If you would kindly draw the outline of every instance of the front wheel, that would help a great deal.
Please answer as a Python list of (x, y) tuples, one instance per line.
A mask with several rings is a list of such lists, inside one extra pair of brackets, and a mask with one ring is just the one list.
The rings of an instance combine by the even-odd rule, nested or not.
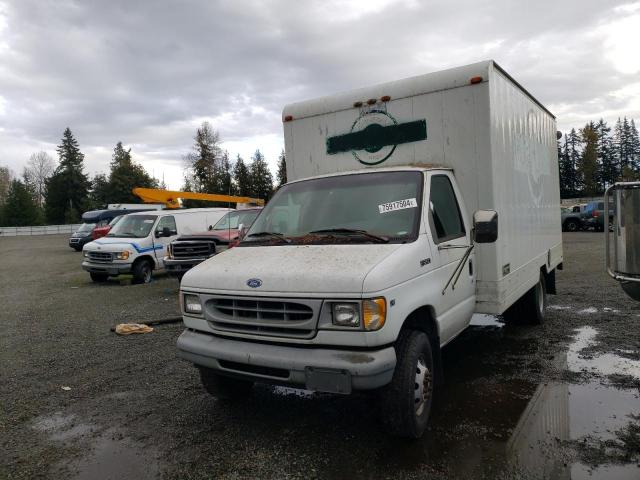
[(90, 272), (90, 276), (93, 282), (99, 283), (103, 283), (107, 281), (108, 279), (108, 274), (100, 273)]
[(383, 424), (388, 432), (397, 436), (412, 438), (418, 438), (422, 436), (427, 426), (433, 400), (434, 372), (432, 351), (428, 336), (422, 332), (414, 330), (406, 330), (401, 332), (395, 347), (396, 351), (397, 362), (391, 383), (383, 388), (380, 395), (380, 407)]
[(141, 260), (133, 265), (132, 271), (134, 283), (150, 283), (152, 275), (152, 266), (150, 260)]
[(567, 220), (565, 223), (565, 231), (571, 232), (575, 232), (579, 230), (580, 228), (580, 224), (578, 221), (574, 220)]

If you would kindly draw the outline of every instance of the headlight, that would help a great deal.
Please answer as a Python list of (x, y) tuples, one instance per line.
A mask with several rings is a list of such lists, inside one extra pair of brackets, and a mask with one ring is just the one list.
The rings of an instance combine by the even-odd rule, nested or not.
[(167, 244), (166, 249), (166, 254), (168, 258), (172, 258), (171, 245), (169, 244)]
[(183, 301), (184, 309), (186, 313), (197, 314), (197, 315), (202, 314), (202, 305), (200, 301), (199, 296), (191, 294), (185, 294), (183, 297)]
[(89, 256), (89, 252), (87, 251), (83, 251), (83, 255), (84, 257), (88, 257)]
[(359, 305), (356, 303), (334, 303), (332, 307), (332, 322), (334, 325), (348, 327), (360, 327), (360, 316)]
[(378, 330), (384, 326), (386, 319), (386, 301), (384, 297), (363, 300), (363, 322), (365, 330)]
[(115, 253), (115, 258), (118, 260), (125, 260), (129, 258), (130, 252), (128, 251), (121, 251), (123, 252), (119, 252)]

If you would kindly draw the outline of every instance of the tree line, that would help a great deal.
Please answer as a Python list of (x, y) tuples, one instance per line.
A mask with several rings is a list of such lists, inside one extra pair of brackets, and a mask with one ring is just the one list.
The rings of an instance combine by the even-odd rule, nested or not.
[[(84, 211), (105, 208), (110, 203), (139, 203), (140, 199), (131, 193), (134, 187), (158, 188), (166, 189), (166, 185), (149, 175), (143, 166), (133, 160), (131, 151), (118, 142), (114, 148), (108, 174), (98, 173), (91, 180), (84, 170), (84, 155), (70, 129), (66, 128), (56, 150), (58, 157), (57, 165), (47, 152), (38, 152), (31, 155), (21, 175), (16, 177), (7, 166), (0, 166), (0, 226), (19, 226), (78, 223)], [(268, 200), (274, 191), (274, 181), (263, 154), (257, 149), (247, 165), (239, 154), (234, 162), (230, 161), (228, 152), (221, 149), (219, 135), (207, 121), (197, 129), (192, 150), (184, 156), (185, 172), (184, 190), (207, 193), (219, 193), (246, 196)], [(286, 164), (283, 150), (279, 158), (277, 176), (277, 187), (286, 182)], [(189, 201), (184, 203), (186, 207), (209, 206), (213, 204)]]
[(602, 195), (607, 187), (618, 181), (631, 181), (640, 180), (640, 137), (634, 119), (618, 119), (612, 129), (602, 118), (596, 122), (588, 122), (582, 129), (573, 129), (567, 134), (563, 134), (557, 143), (560, 177), (560, 193), (562, 198), (588, 197)]

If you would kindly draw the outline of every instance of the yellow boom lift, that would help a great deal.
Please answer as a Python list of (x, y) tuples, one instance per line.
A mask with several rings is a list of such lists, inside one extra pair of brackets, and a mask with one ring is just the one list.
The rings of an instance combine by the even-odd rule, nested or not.
[(146, 203), (163, 203), (167, 209), (172, 209), (181, 208), (178, 199), (200, 200), (241, 204), (248, 204), (262, 206), (265, 204), (264, 200), (255, 198), (217, 194), (175, 191), (135, 187), (132, 192), (139, 197)]

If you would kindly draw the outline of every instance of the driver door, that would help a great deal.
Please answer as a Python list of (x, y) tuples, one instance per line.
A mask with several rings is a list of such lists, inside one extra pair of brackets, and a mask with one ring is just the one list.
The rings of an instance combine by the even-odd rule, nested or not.
[[(454, 337), (467, 326), (475, 308), (475, 256), (472, 251), (470, 256), (461, 264), (471, 240), (471, 226), (464, 213), (464, 206), (453, 175), (449, 172), (429, 174), (429, 189), (428, 220), (435, 249), (433, 256), (436, 264), (438, 289), (442, 292), (441, 301), (437, 313), (441, 327), (441, 339), (445, 342)], [(456, 282), (456, 267), (461, 268), (461, 272)], [(449, 285), (445, 287), (451, 278)]]
[(170, 215), (167, 215), (160, 218), (156, 226), (153, 237), (154, 253), (158, 267), (163, 269), (163, 259), (165, 255), (167, 245), (177, 237), (178, 233), (174, 216)]

